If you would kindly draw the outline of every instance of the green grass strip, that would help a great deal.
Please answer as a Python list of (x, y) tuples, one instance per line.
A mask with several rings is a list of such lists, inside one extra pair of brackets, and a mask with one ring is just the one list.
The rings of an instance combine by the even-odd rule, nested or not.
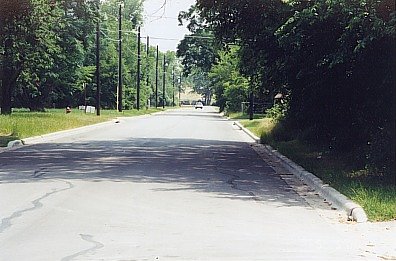
[(375, 173), (371, 173), (367, 170), (354, 166), (353, 161), (349, 155), (333, 155), (327, 154), (320, 149), (306, 144), (298, 140), (282, 141), (276, 141), (270, 136), (271, 131), (276, 125), (270, 118), (255, 119), (251, 121), (246, 120), (246, 116), (242, 117), (238, 114), (230, 115), (235, 119), (239, 119), (244, 126), (281, 153), (314, 174), (333, 187), (363, 207), (370, 221), (387, 221), (396, 220), (396, 186), (388, 183)]
[(101, 110), (101, 114), (100, 116), (75, 109), (70, 113), (65, 114), (65, 110), (61, 109), (51, 109), (44, 112), (30, 112), (26, 110), (16, 110), (10, 115), (0, 115), (0, 147), (7, 146), (8, 142), (12, 140), (21, 139), (50, 133), (94, 124), (110, 120), (119, 117), (125, 117), (142, 115), (152, 113), (160, 110), (156, 109), (128, 110), (121, 112), (121, 113), (115, 110)]

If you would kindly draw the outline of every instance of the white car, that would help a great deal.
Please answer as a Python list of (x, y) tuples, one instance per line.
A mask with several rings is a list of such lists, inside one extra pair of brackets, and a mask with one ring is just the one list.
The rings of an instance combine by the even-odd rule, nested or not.
[(203, 109), (203, 103), (201, 102), (197, 102), (195, 105), (195, 109), (199, 109), (197, 108)]

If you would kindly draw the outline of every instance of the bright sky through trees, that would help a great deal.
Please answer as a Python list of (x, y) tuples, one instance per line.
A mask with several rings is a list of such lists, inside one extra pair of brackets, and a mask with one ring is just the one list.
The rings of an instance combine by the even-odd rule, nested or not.
[[(179, 40), (183, 39), (184, 35), (188, 33), (188, 30), (183, 26), (178, 26), (178, 22), (177, 18), (180, 11), (188, 10), (188, 8), (196, 2), (193, 0), (146, 0), (144, 3), (144, 24), (142, 30), (142, 35), (144, 36), (148, 35), (150, 38), (150, 45), (154, 46), (158, 44), (161, 51), (175, 51)], [(160, 38), (162, 39), (155, 39)]]

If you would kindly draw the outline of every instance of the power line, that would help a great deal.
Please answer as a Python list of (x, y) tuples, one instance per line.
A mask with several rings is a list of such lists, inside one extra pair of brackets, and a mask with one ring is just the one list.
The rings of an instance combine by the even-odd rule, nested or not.
[[(206, 39), (213, 40), (214, 38), (215, 37), (207, 36), (188, 35), (185, 35), (184, 38), (189, 38), (202, 39)], [(105, 30), (109, 32), (118, 32), (118, 30), (102, 29), (101, 28), (101, 32), (106, 38), (107, 39), (117, 42), (119, 41), (118, 39), (114, 39), (108, 36), (103, 30)], [(180, 41), (180, 39), (174, 38), (160, 37), (150, 36), (151, 40), (152, 39), (160, 40), (179, 41)], [(121, 32), (126, 33), (136, 33), (136, 31), (126, 30), (121, 30)], [(145, 38), (149, 37), (149, 36), (142, 36), (139, 38)]]
[(150, 15), (155, 15), (156, 14), (162, 9), (163, 9), (163, 13), (162, 16), (164, 14), (166, 10), (166, 6), (167, 2), (168, 1), (164, 0), (164, 2), (161, 6), (160, 8), (159, 8)]
[[(213, 37), (197, 36), (192, 36), (186, 35), (183, 37), (188, 38), (205, 39), (213, 40), (215, 38)], [(150, 36), (151, 39), (161, 40), (165, 40), (180, 41), (180, 39), (173, 38), (157, 37)]]
[[(188, 38), (206, 39), (214, 39), (214, 37), (212, 36), (208, 36), (190, 35), (186, 35), (183, 37)], [(178, 40), (180, 39), (172, 38), (150, 36), (150, 38), (154, 39), (165, 40)], [(116, 30), (113, 30), (105, 28), (101, 28), (101, 31), (107, 37), (108, 37), (102, 30), (104, 30), (109, 32), (113, 32), (115, 33), (120, 31)], [(126, 33), (130, 33), (137, 34), (137, 31), (135, 30), (121, 30), (121, 32)], [(148, 36), (141, 36), (141, 38), (145, 38)]]
[[(147, 16), (147, 17), (158, 18), (163, 19), (161, 18), (165, 19), (169, 19), (178, 20), (178, 19), (177, 17), (163, 16), (148, 15)], [(153, 20), (149, 22), (155, 21)]]

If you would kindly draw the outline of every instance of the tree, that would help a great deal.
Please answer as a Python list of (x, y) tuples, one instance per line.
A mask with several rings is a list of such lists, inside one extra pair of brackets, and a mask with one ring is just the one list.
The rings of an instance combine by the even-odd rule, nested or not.
[[(2, 1), (0, 4), (0, 9), (1, 13), (0, 18), (0, 50), (2, 54), (1, 61), (1, 114), (10, 114), (12, 106), (11, 103), (12, 97), (15, 87), (16, 80), (21, 72), (23, 63), (20, 58), (18, 50), (22, 50), (26, 43), (22, 42), (23, 37), (19, 37), (23, 34), (27, 34), (23, 28), (26, 28), (27, 18), (32, 11), (33, 7), (29, 0), (18, 0), (16, 1)], [(19, 29), (20, 33), (16, 33)]]
[(57, 28), (54, 29), (59, 38), (58, 44), (61, 50), (61, 54), (55, 59), (55, 66), (51, 69), (54, 76), (51, 82), (45, 87), (51, 90), (51, 95), (49, 99), (52, 103), (59, 107), (73, 106), (78, 100), (79, 104), (84, 104), (84, 93), (83, 84), (92, 82), (94, 70), (93, 70), (94, 60), (90, 54), (94, 47), (94, 42), (95, 22), (98, 18), (96, 12), (97, 7), (95, 1), (85, 1), (79, 0), (77, 1), (64, 1), (58, 6), (62, 11), (62, 16)]
[(395, 101), (395, 29), (396, 16), (394, 1), (349, 1), (345, 0), (329, 1), (281, 1), (274, 0), (234, 1), (222, 0), (218, 1), (198, 0), (196, 12), (213, 32), (216, 39), (225, 45), (231, 43), (240, 45), (239, 57), (241, 73), (248, 77), (255, 88), (256, 94), (263, 99), (270, 99), (278, 91), (288, 94), (288, 108), (284, 122), (290, 133), (296, 133), (307, 142), (332, 148), (332, 151), (343, 151), (350, 152), (361, 159), (362, 166), (366, 164), (391, 176), (395, 171)]
[[(102, 44), (101, 53), (106, 59), (102, 59), (103, 73), (102, 81), (103, 87), (102, 105), (106, 107), (113, 107), (115, 103), (114, 99), (117, 73), (117, 44), (114, 35), (117, 31), (118, 1), (107, 1), (100, 4), (101, 17), (97, 17), (98, 1), (76, 0), (57, 1), (53, 0), (19, 0), (20, 8), (15, 10), (16, 4), (12, 1), (1, 2), (1, 8), (8, 12), (6, 16), (1, 15), (1, 32), (0, 36), (2, 56), (1, 62), (2, 68), (2, 97), (1, 101), (2, 113), (11, 113), (12, 106), (27, 107), (33, 110), (42, 110), (46, 107), (59, 106), (75, 106), (79, 103), (84, 102), (84, 94), (83, 83), (92, 83), (92, 66), (95, 66), (95, 22), (100, 19), (102, 30)], [(123, 74), (127, 88), (125, 97), (127, 101), (133, 100), (134, 95), (132, 89), (135, 83), (132, 79), (132, 75), (136, 75), (136, 64), (135, 49), (128, 53), (132, 46), (136, 44), (136, 34), (128, 33), (141, 21), (142, 5), (141, 1), (135, 0), (126, 0), (124, 4), (124, 40), (132, 45), (123, 45), (125, 56), (123, 60), (124, 67)], [(93, 85), (89, 85), (88, 94), (91, 93)]]
[(17, 106), (27, 107), (33, 110), (43, 110), (45, 106), (52, 106), (52, 103), (66, 96), (69, 101), (75, 87), (78, 68), (82, 66), (85, 58), (84, 49), (88, 49), (88, 41), (85, 37), (93, 32), (93, 2), (79, 0), (58, 2), (47, 0), (32, 0), (27, 2), (30, 8), (26, 11), (7, 20), (4, 27), (9, 47), (4, 58), (3, 75), (3, 82), (2, 87), (3, 93), (2, 113), (11, 113), (12, 102)]
[(391, 172), (394, 168), (394, 146), (385, 146), (385, 144), (394, 144), (394, 128), (395, 110), (394, 95), (395, 33), (393, 29), (395, 25), (394, 11), (388, 10), (388, 16), (383, 11), (380, 16), (378, 12), (386, 2), (357, 2), (341, 1), (330, 3), (326, 1), (317, 1), (292, 16), (277, 32), (281, 46), (285, 51), (285, 68), (288, 72), (288, 82), (291, 89), (290, 109), (288, 113), (288, 123), (301, 131), (309, 130), (308, 140), (316, 139), (321, 143), (328, 144), (337, 150), (357, 152), (363, 162), (372, 163), (377, 166), (382, 166), (380, 171)]
[(184, 20), (188, 21), (187, 29), (191, 32), (191, 35), (186, 36), (182, 39), (177, 48), (177, 56), (182, 58), (183, 70), (185, 75), (190, 74), (193, 68), (200, 68), (202, 71), (207, 73), (216, 61), (218, 49), (214, 41), (214, 37), (210, 29), (205, 24), (203, 19), (197, 14), (197, 10), (195, 6), (193, 6), (186, 12), (181, 12), (179, 15), (179, 22), (181, 26)]
[(194, 91), (205, 96), (205, 102), (210, 105), (213, 93), (213, 89), (208, 80), (208, 74), (214, 64), (216, 64), (218, 57), (219, 46), (215, 42), (213, 34), (210, 28), (205, 23), (203, 18), (197, 13), (198, 9), (194, 5), (186, 12), (181, 12), (179, 15), (179, 21), (181, 25), (184, 20), (188, 21), (187, 27), (192, 34), (184, 37), (177, 47), (177, 56), (182, 58), (183, 71), (185, 76), (190, 75), (191, 83), (192, 81)]
[(279, 47), (276, 37), (274, 33), (287, 19), (292, 10), (290, 6), (283, 1), (277, 0), (267, 0), (219, 1), (197, 0), (197, 6), (200, 14), (211, 28), (217, 40), (224, 45), (235, 45), (240, 46), (239, 52), (239, 69), (242, 74), (249, 79), (252, 90), (255, 92), (255, 100), (268, 101), (272, 102), (273, 96), (278, 92), (282, 90), (286, 84), (284, 80), (284, 73), (281, 67), (280, 59), (283, 55), (283, 51)]
[(222, 112), (225, 108), (229, 111), (239, 111), (241, 107), (241, 103), (248, 100), (249, 84), (248, 79), (240, 74), (239, 69), (239, 57), (238, 55), (239, 47), (234, 46), (227, 50), (219, 53), (219, 62), (213, 66), (208, 76), (211, 84), (213, 87), (217, 103), (217, 104)]

